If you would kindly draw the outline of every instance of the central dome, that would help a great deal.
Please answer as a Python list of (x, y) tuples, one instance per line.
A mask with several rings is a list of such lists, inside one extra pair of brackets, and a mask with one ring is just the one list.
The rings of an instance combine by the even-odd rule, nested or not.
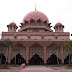
[(23, 24), (25, 20), (29, 22), (32, 18), (34, 20), (37, 21), (39, 19), (41, 19), (42, 22), (47, 21), (48, 24), (49, 22), (49, 21), (46, 15), (43, 13), (39, 11), (32, 11), (28, 13), (24, 18), (22, 22)]

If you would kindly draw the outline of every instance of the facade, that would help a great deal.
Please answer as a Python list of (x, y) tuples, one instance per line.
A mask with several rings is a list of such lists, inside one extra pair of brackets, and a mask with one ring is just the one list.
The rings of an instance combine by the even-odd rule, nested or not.
[[(65, 64), (69, 63), (68, 60), (69, 60), (68, 58), (69, 52), (67, 52), (64, 48), (64, 43), (66, 40), (70, 40), (69, 35), (70, 37), (70, 33), (69, 32), (65, 32), (63, 31), (64, 27), (65, 26), (60, 23), (61, 22), (56, 23), (54, 27), (55, 31), (54, 31), (50, 28), (52, 27), (50, 22), (49, 21), (49, 20), (45, 14), (39, 11), (35, 11), (37, 10), (30, 12), (23, 18), (19, 31), (18, 29), (18, 33), (16, 30), (18, 28), (16, 24), (17, 23), (11, 22), (8, 26), (7, 24), (8, 32), (2, 32), (2, 36), (0, 42), (0, 47), (4, 49), (1, 51), (0, 52), (0, 57), (1, 63), (7, 63), (16, 64), (14, 63), (19, 64), (26, 63), (28, 65), (39, 65), (54, 64), (62, 64), (66, 63)], [(9, 49), (8, 47), (5, 43), (6, 38), (7, 39), (9, 39), (13, 42), (13, 46), (9, 45)], [(57, 44), (59, 47), (59, 48), (54, 50), (54, 49)], [(17, 49), (18, 50), (13, 50), (14, 48), (15, 46)]]

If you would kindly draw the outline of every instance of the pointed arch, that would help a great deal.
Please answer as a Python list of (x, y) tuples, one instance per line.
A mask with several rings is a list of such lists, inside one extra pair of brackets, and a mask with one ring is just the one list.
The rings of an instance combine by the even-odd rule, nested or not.
[(49, 45), (46, 50), (47, 52), (47, 58), (48, 58), (53, 54), (55, 54), (60, 60), (61, 58), (60, 54), (61, 56), (60, 51), (60, 47), (59, 45), (59, 50), (57, 44), (53, 43)]
[(22, 44), (18, 42), (19, 43), (16, 43), (12, 49), (12, 59), (18, 54), (19, 54), (23, 57), (22, 58), (26, 59), (26, 47)]
[(16, 64), (21, 65), (22, 63), (26, 63), (25, 57), (24, 59), (21, 55), (22, 54), (17, 53), (19, 54), (15, 54), (17, 55), (11, 60), (11, 64)]
[(43, 22), (46, 27), (47, 25), (47, 20)]
[(57, 58), (56, 54), (52, 54), (47, 60), (47, 64), (49, 64), (53, 65), (54, 63), (54, 65), (59, 63), (60, 64), (61, 64), (61, 60), (58, 58)]
[(34, 55), (33, 56), (29, 61), (29, 64), (32, 65), (42, 65), (43, 63), (42, 57), (41, 59), (40, 56), (37, 54), (36, 54)]
[(6, 63), (6, 58), (4, 54), (2, 53), (0, 53), (0, 63), (2, 64), (6, 64), (7, 62)]
[(44, 56), (43, 47), (38, 44), (33, 44), (35, 45), (30, 46), (29, 51), (29, 60), (31, 60), (31, 59), (35, 54), (39, 55), (40, 59), (41, 57), (43, 61)]
[(28, 21), (25, 20), (25, 26), (27, 26), (29, 24)]
[(41, 25), (42, 24), (41, 19), (38, 19), (37, 21), (37, 25)]
[(32, 18), (30, 21), (30, 25), (35, 25), (35, 22)]

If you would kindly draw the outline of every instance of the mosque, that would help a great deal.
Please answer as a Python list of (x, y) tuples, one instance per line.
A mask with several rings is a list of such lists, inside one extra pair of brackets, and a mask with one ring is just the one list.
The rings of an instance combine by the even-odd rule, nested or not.
[[(55, 24), (56, 25), (52, 28), (54, 28), (54, 32), (51, 28), (52, 27), (50, 22), (49, 21), (48, 17), (43, 13), (39, 11), (38, 12), (35, 8), (35, 11), (32, 11), (30, 12), (26, 15), (24, 17), (21, 23), (20, 24), (20, 29), (17, 31), (16, 31), (18, 27), (15, 22), (11, 22), (11, 23), (7, 25), (8, 31), (9, 32), (2, 32), (2, 35), (0, 41), (0, 64), (10, 63), (11, 64), (20, 64), (25, 63), (27, 65), (48, 65), (52, 64), (50, 65), (59, 64), (68, 64), (69, 62), (69, 57), (68, 59), (69, 53), (70, 52), (67, 52), (64, 48), (64, 43), (66, 40), (70, 40), (71, 42), (69, 35), (70, 37), (70, 33), (68, 32), (64, 32), (64, 26), (63, 24), (59, 22)], [(5, 40), (8, 39), (12, 41), (13, 45), (14, 46), (9, 45), (9, 47), (5, 44)], [(57, 44), (59, 48), (55, 49), (54, 49)]]

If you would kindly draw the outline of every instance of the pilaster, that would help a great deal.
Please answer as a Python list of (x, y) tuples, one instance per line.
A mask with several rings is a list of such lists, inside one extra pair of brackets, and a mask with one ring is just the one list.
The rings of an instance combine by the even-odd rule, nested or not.
[(44, 47), (44, 65), (46, 65), (46, 47)]
[(29, 47), (26, 47), (26, 65), (30, 64), (29, 63)]
[(12, 48), (9, 44), (8, 55), (8, 64), (12, 63), (11, 62), (11, 58)]
[(64, 54), (63, 47), (61, 47), (61, 61), (63, 65), (64, 63)]

